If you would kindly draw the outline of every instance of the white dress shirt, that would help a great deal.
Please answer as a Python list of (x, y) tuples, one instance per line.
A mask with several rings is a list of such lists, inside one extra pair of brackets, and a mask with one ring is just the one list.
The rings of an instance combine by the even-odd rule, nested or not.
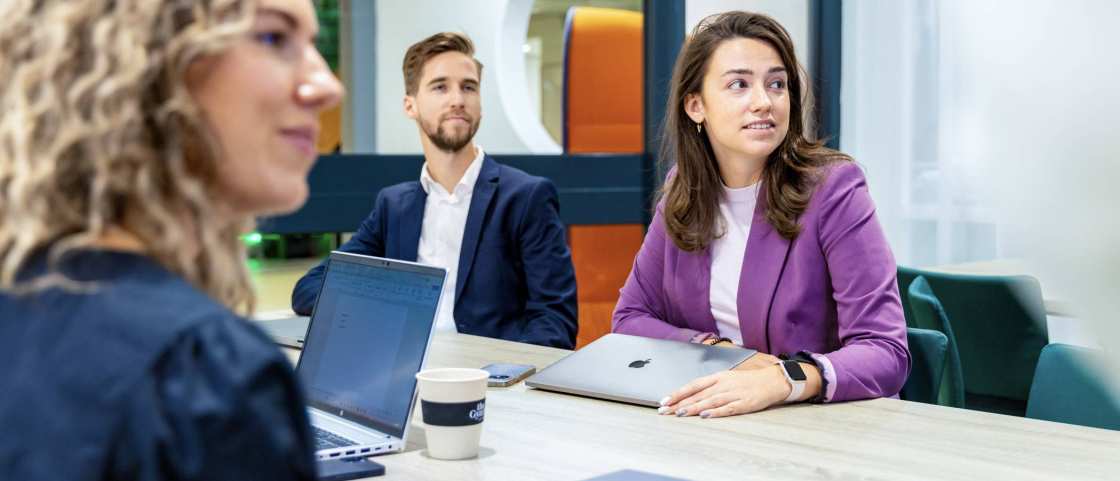
[(432, 178), (428, 171), (428, 163), (421, 166), (420, 183), (427, 195), (417, 253), (419, 263), (437, 266), (447, 269), (447, 276), (436, 318), (436, 330), (457, 331), (454, 315), (455, 296), (458, 270), (462, 241), (474, 187), (480, 173), (484, 155), (482, 148), (476, 146), (477, 154), (459, 181), (450, 192)]
[(711, 245), (711, 273), (709, 302), (712, 314), (716, 321), (719, 336), (728, 338), (740, 346), (743, 342), (737, 307), (739, 286), (748, 237), (754, 213), (760, 182), (750, 186), (734, 189), (724, 186), (719, 204), (720, 214), (726, 230), (723, 236), (714, 239)]

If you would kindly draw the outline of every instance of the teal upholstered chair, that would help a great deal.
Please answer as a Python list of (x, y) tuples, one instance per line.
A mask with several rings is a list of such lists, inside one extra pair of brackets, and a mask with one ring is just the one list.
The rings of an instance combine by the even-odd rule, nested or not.
[(961, 408), (965, 408), (965, 388), (960, 356), (952, 325), (940, 301), (934, 293), (925, 277), (918, 275), (909, 285), (907, 296), (911, 306), (912, 323), (921, 330), (930, 330), (943, 334), (947, 343), (943, 366), (943, 373), (940, 377), (938, 399), (937, 403), (942, 405)]
[(1120, 400), (1107, 389), (1101, 376), (1102, 370), (1095, 370), (1106, 362), (1102, 353), (1097, 350), (1061, 344), (1050, 344), (1042, 350), (1031, 390), (1026, 413), (1027, 417), (1115, 430), (1120, 430)]
[(1040, 352), (1048, 342), (1045, 309), (1038, 280), (1027, 276), (995, 276), (950, 274), (923, 270), (918, 273), (927, 280), (932, 291), (940, 302), (951, 325), (960, 360), (965, 392), (965, 408), (1021, 416), (1025, 415), (1027, 400)]
[(908, 327), (917, 327), (913, 322), (913, 316), (910, 301), (907, 294), (909, 287), (915, 278), (921, 275), (920, 270), (909, 267), (898, 265), (896, 279), (905, 318)]
[(946, 359), (949, 343), (945, 334), (935, 330), (912, 328), (907, 328), (907, 340), (911, 355), (911, 368), (909, 376), (900, 393), (900, 399), (931, 404), (939, 404), (939, 395), (946, 365)]

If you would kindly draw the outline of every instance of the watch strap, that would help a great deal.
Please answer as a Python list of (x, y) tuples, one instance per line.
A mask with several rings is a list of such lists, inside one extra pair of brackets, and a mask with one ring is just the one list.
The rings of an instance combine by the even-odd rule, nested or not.
[(825, 368), (809, 351), (799, 351), (792, 354), (780, 354), (778, 357), (783, 360), (794, 360), (801, 363), (814, 365), (820, 374), (821, 386), (820, 393), (812, 398), (808, 399), (807, 402), (818, 404), (823, 403), (827, 394), (829, 385), (828, 378), (825, 374)]

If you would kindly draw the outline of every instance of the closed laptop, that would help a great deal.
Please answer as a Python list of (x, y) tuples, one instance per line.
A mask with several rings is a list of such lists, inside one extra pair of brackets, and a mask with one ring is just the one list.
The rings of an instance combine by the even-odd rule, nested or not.
[(528, 379), (526, 383), (529, 387), (647, 406), (658, 407), (661, 399), (696, 378), (733, 368), (754, 355), (758, 351), (742, 348), (729, 348), (612, 333), (601, 338), (560, 360)]

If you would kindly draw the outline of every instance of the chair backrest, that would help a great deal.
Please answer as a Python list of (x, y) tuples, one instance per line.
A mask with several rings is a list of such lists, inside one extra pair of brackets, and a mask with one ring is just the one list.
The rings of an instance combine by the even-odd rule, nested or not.
[(911, 355), (911, 368), (909, 376), (900, 393), (901, 399), (931, 404), (938, 404), (948, 347), (948, 338), (940, 331), (915, 328), (907, 328), (907, 340)]
[(1035, 382), (1030, 388), (1030, 397), (1027, 401), (1027, 417), (1038, 419), (1055, 420), (1055, 422), (1120, 430), (1120, 400), (1110, 392), (1101, 379), (1093, 374), (1093, 368), (1103, 366), (1107, 361), (1101, 351), (1064, 344), (1048, 344), (1038, 359), (1038, 367), (1035, 371)]
[(1094, 374), (1094, 368), (1101, 366), (1106, 362), (1102, 353), (1096, 350), (1061, 344), (1050, 344), (1042, 350), (1028, 401), (1026, 416), (1032, 418), (1116, 430), (1120, 430), (1120, 399), (1111, 393), (1101, 377)]
[[(628, 153), (643, 151), (643, 63), (642, 16), (640, 12), (616, 9), (578, 6), (569, 9), (564, 31), (563, 140), (564, 150), (569, 153)], [(619, 225), (573, 225), (569, 227), (569, 239), (578, 288), (579, 327), (576, 347), (580, 348), (610, 332), (612, 314), (621, 288), (629, 274), (634, 258), (644, 239), (645, 226), (640, 224)]]
[(1026, 276), (989, 276), (952, 274), (922, 270), (921, 275), (926, 279), (950, 322), (960, 357), (965, 388), (968, 393), (1014, 400), (1023, 402), (1027, 400), (1040, 352), (1048, 342), (1046, 313), (1039, 284), (1035, 278)]
[(907, 294), (910, 286), (914, 279), (920, 276), (920, 271), (914, 268), (898, 265), (896, 278), (901, 302), (903, 307), (904, 315), (908, 327), (918, 327), (912, 322), (913, 316), (911, 306)]
[(570, 8), (565, 24), (564, 44), (563, 129), (563, 149), (568, 153), (643, 152), (643, 69), (642, 40), (643, 18), (640, 12), (617, 9), (579, 6)]
[(965, 387), (960, 357), (952, 325), (939, 299), (934, 294), (925, 277), (919, 275), (910, 283), (906, 297), (911, 305), (914, 327), (932, 330), (942, 333), (946, 338), (947, 344), (944, 371), (940, 386), (939, 404), (961, 408), (965, 407)]
[(577, 284), (578, 316), (578, 329), (575, 348), (579, 349), (611, 331), (611, 321), (621, 287), (625, 284), (635, 257), (643, 242), (644, 232), (642, 225), (573, 225), (569, 227), (569, 240)]

